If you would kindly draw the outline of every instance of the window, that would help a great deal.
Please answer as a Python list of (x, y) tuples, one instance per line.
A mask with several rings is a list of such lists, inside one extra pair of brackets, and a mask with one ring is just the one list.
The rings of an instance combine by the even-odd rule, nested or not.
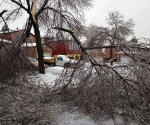
[(76, 50), (78, 46), (76, 42), (72, 41), (70, 41), (69, 45), (69, 49), (72, 50)]
[(62, 57), (58, 57), (57, 60), (60, 61), (64, 59)]
[(28, 38), (28, 43), (32, 43), (33, 42), (31, 37)]
[(60, 56), (60, 60), (63, 60), (62, 56), (61, 58)]
[(60, 60), (60, 57), (58, 57), (57, 60)]

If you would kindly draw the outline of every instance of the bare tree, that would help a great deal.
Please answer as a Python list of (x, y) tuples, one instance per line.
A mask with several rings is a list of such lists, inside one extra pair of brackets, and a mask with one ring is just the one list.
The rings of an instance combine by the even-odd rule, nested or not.
[[(131, 125), (129, 124), (149, 125), (150, 121), (149, 117), (150, 113), (149, 109), (150, 103), (149, 98), (150, 92), (149, 71), (150, 73), (149, 63), (141, 60), (141, 56), (145, 59), (150, 58), (150, 50), (148, 45), (144, 46), (135, 44), (131, 45), (127, 43), (120, 43), (119, 49), (128, 55), (133, 60), (128, 64), (122, 64), (110, 65), (104, 62), (102, 63), (94, 59), (80, 43), (79, 39), (75, 35), (73, 32), (66, 29), (56, 27), (56, 29), (62, 30), (70, 33), (75, 40), (81, 47), (82, 51), (86, 54), (86, 58), (78, 62), (76, 66), (73, 70), (69, 68), (64, 70), (60, 77), (57, 80), (53, 89), (59, 92), (62, 96), (63, 101), (73, 101), (75, 105), (79, 106), (84, 113), (89, 114), (93, 118), (101, 122), (103, 117), (103, 119), (112, 119), (114, 123), (119, 125), (124, 124)], [(88, 59), (89, 61), (85, 60)]]
[(28, 0), (21, 1), (19, 0), (11, 0), (9, 1), (5, 0), (2, 2), (4, 2), (11, 5), (13, 9), (7, 13), (7, 14), (5, 17), (6, 20), (14, 20), (20, 17), (24, 12), (28, 13), (29, 16), (28, 21), (26, 25), (26, 37), (28, 37), (32, 26), (33, 26), (34, 32), (35, 34), (37, 47), (39, 64), (39, 73), (44, 73), (43, 51), (41, 44), (40, 31), (40, 29), (48, 30), (56, 26), (65, 27), (71, 29), (75, 29), (79, 31), (79, 32), (83, 30), (84, 29), (83, 25), (82, 25), (84, 21), (83, 14), (83, 10), (91, 5), (92, 0), (86, 0), (88, 1), (82, 0), (76, 0), (72, 1), (68, 0), (67, 1), (55, 0), (45, 0), (41, 1), (33, 0), (34, 1)]
[[(118, 11), (113, 11), (108, 13), (108, 18), (106, 18), (108, 26), (109, 27), (101, 27), (94, 25), (90, 25), (89, 30), (88, 28), (87, 39), (87, 45), (91, 47), (99, 46), (103, 46), (105, 44), (110, 44), (108, 45), (113, 46), (115, 44), (119, 44), (125, 42), (127, 37), (134, 34), (133, 30), (134, 24), (133, 20), (131, 19), (130, 19), (127, 21), (124, 20), (124, 16)], [(112, 58), (112, 47), (110, 50), (110, 58)]]

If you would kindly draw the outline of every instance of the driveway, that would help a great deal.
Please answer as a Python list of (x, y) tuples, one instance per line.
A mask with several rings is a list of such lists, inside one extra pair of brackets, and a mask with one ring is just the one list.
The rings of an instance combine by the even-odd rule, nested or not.
[(48, 67), (45, 69), (45, 73), (51, 73), (53, 75), (60, 75), (62, 72), (64, 68), (64, 67), (55, 66), (53, 67)]

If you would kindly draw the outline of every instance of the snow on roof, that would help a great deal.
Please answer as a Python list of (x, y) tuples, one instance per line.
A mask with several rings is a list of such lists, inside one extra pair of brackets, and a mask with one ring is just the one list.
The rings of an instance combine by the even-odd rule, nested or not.
[(44, 57), (44, 59), (54, 59), (54, 57)]
[(130, 51), (122, 52), (124, 51), (120, 51), (115, 54), (121, 54), (125, 53), (130, 54), (140, 54), (142, 53), (134, 51), (128, 52)]
[[(36, 47), (36, 43), (24, 43), (23, 42), (22, 47)], [(44, 44), (46, 42), (41, 42), (41, 44)]]
[(140, 45), (141, 48), (150, 48), (150, 44), (148, 45), (149, 44), (145, 45)]
[(0, 31), (0, 34), (9, 33), (8, 31), (2, 32), (4, 31)]
[(1, 39), (0, 38), (0, 42), (7, 43), (12, 43), (12, 41)]
[(122, 51), (120, 51), (115, 54), (123, 54), (125, 52)]
[(10, 30), (8, 31), (0, 31), (0, 34), (5, 34), (10, 33), (24, 31), (22, 30)]
[(36, 45), (36, 43), (24, 43), (23, 42), (22, 47), (35, 47)]

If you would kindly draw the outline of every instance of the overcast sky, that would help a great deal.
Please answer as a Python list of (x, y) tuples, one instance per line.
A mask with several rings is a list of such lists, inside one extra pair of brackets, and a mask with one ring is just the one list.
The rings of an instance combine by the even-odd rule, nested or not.
[[(89, 10), (85, 11), (86, 22), (87, 26), (93, 23), (99, 26), (107, 26), (105, 18), (108, 16), (108, 12), (116, 10), (116, 11), (120, 11), (120, 13), (124, 15), (125, 19), (125, 20), (132, 19), (134, 19), (133, 20), (135, 24), (134, 30), (135, 32), (135, 36), (138, 38), (143, 37), (150, 38), (150, 0), (94, 0), (93, 7)], [(14, 23), (9, 25), (10, 28), (12, 29), (16, 29), (17, 27), (22, 28), (26, 20), (27, 16), (27, 14), (24, 14), (19, 20)], [(0, 6), (0, 13), (3, 9), (7, 9), (9, 10), (10, 8), (4, 5), (2, 6)], [(1, 23), (0, 25), (0, 30), (1, 28)]]
[(108, 17), (108, 12), (110, 11), (114, 11), (114, 10), (118, 11), (123, 15), (124, 15), (125, 20), (132, 19), (134, 20), (135, 25), (134, 29), (135, 35), (137, 38), (143, 37), (150, 38), (150, 0), (94, 0), (93, 6), (94, 7), (89, 10), (85, 12), (85, 16), (87, 21), (86, 22), (87, 26), (88, 25), (92, 23), (93, 23), (99, 26), (107, 26), (105, 18)]

